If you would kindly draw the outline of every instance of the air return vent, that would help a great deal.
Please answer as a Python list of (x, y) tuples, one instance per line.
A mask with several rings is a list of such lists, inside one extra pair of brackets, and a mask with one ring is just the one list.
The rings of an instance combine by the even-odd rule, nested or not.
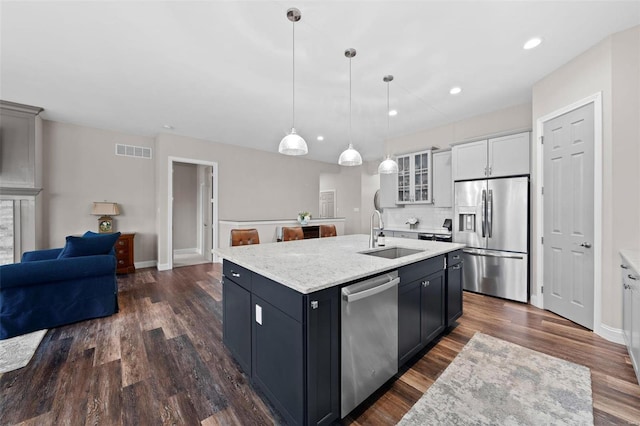
[(116, 144), (116, 149), (115, 154), (121, 156), (134, 157), (138, 158), (151, 159), (152, 157), (152, 149), (148, 147), (133, 146), (129, 145), (120, 144)]

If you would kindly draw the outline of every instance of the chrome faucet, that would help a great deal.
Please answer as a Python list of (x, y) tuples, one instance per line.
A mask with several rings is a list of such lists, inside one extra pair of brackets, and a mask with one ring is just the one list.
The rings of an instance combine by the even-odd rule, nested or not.
[(371, 216), (370, 221), (370, 233), (369, 248), (376, 248), (377, 238), (374, 234), (374, 217), (377, 213), (379, 227), (381, 231), (382, 230), (384, 229), (384, 223), (381, 214), (378, 210), (374, 210), (374, 211)]

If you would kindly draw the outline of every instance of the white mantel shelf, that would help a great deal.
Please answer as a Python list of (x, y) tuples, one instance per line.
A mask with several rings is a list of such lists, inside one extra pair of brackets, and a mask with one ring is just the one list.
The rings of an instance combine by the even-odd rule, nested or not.
[(359, 252), (369, 250), (369, 235), (347, 235), (343, 236), (223, 248), (215, 250), (215, 253), (225, 259), (235, 263), (303, 294), (307, 294), (337, 285), (360, 279), (463, 248), (463, 244), (396, 238), (386, 238), (386, 247), (403, 247), (424, 250), (423, 252), (395, 259), (389, 259), (366, 255)]

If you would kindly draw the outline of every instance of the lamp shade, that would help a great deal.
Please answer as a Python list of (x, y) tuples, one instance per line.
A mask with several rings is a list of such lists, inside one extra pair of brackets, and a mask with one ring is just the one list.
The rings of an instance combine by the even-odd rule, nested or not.
[(92, 215), (103, 216), (112, 216), (119, 215), (119, 209), (117, 203), (107, 202), (94, 202), (92, 209)]
[(281, 141), (279, 145), (279, 153), (287, 155), (304, 155), (308, 153), (308, 149), (307, 145), (305, 141), (301, 136), (296, 133), (294, 128), (292, 128), (291, 133), (285, 136)]
[(389, 157), (391, 156), (387, 156), (385, 160), (381, 162), (378, 168), (378, 172), (381, 174), (389, 174), (398, 173), (398, 164), (394, 160)]
[(352, 144), (349, 144), (347, 150), (343, 151), (340, 156), (338, 161), (339, 165), (346, 166), (358, 166), (362, 164), (362, 158), (359, 152), (353, 148)]

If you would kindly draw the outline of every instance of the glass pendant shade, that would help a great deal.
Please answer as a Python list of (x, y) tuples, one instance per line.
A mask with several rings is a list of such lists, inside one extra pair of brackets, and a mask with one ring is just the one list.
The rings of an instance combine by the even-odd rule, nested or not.
[(362, 164), (362, 158), (359, 152), (353, 148), (352, 144), (349, 144), (348, 149), (342, 152), (337, 163), (342, 166), (358, 166)]
[(394, 160), (389, 157), (391, 156), (387, 156), (385, 160), (381, 162), (379, 166), (378, 171), (380, 174), (389, 174), (398, 173), (398, 164)]
[(294, 128), (292, 128), (290, 134), (286, 135), (281, 141), (279, 145), (279, 153), (287, 155), (304, 155), (308, 153), (308, 149), (307, 145), (305, 141), (301, 136), (296, 133)]

